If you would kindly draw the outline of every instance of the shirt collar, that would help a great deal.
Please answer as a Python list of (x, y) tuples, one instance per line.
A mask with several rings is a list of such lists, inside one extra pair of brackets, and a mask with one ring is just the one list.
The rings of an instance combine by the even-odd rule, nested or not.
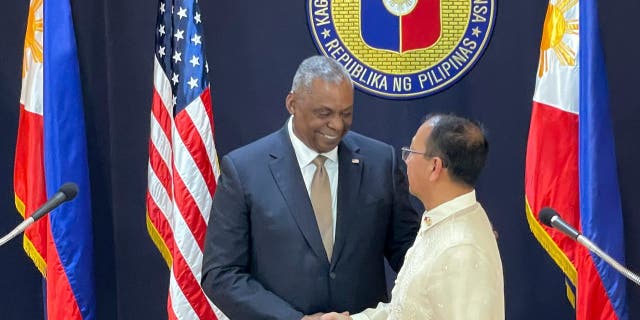
[(461, 195), (438, 206), (428, 211), (425, 211), (423, 215), (423, 219), (422, 223), (427, 225), (428, 228), (436, 224), (454, 214), (475, 204), (476, 200), (475, 189), (465, 194)]
[(320, 154), (328, 158), (331, 162), (337, 163), (338, 157), (337, 146), (328, 152), (324, 153), (320, 153), (310, 148), (295, 135), (293, 131), (292, 120), (293, 122), (293, 114), (289, 119), (287, 125), (289, 136), (293, 146), (300, 168), (304, 168), (308, 165)]

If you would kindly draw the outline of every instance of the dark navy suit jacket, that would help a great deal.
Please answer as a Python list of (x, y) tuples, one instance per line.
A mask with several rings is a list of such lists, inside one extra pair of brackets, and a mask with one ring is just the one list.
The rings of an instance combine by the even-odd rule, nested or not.
[(336, 230), (332, 261), (327, 260), (313, 210), (286, 126), (283, 129), (230, 153), (221, 160), (222, 171), (214, 198), (205, 245), (202, 284), (205, 292), (220, 309), (232, 320), (283, 319), (299, 320), (304, 315), (318, 312), (341, 311), (359, 312), (382, 301), (388, 301), (384, 267), (385, 255), (393, 269), (399, 270), (407, 250), (412, 244), (419, 226), (419, 214), (410, 206), (406, 179), (393, 147), (352, 132), (347, 133), (338, 147), (339, 168)]

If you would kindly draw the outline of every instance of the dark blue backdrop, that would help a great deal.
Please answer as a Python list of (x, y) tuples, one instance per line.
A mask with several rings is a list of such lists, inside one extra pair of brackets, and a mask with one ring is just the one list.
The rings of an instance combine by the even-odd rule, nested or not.
[[(92, 184), (98, 309), (99, 319), (164, 319), (168, 279), (167, 267), (147, 235), (144, 218), (149, 114), (152, 89), (153, 46), (157, 0), (72, 0), (83, 83)], [(478, 194), (500, 234), (499, 243), (504, 265), (507, 319), (572, 319), (571, 309), (566, 301), (562, 276), (529, 232), (524, 213), (523, 184), (525, 150), (542, 26), (547, 0), (501, 0), (498, 5), (498, 15), (493, 38), (484, 56), (468, 76), (446, 92), (430, 97), (409, 101), (384, 100), (357, 91), (354, 130), (398, 146), (408, 144), (423, 115), (433, 111), (452, 112), (478, 119), (488, 127), (491, 146), (489, 161), (478, 187)], [(210, 1), (201, 1), (211, 75), (218, 151), (222, 155), (282, 126), (286, 117), (284, 100), (297, 64), (305, 57), (317, 53), (306, 25), (305, 1)], [(640, 3), (636, 1), (600, 1), (601, 25), (606, 55), (624, 213), (627, 264), (634, 270), (640, 270), (640, 209), (633, 205), (640, 170), (635, 164), (640, 158), (635, 125), (640, 117), (640, 104), (637, 97), (640, 45), (634, 32)], [(0, 12), (0, 219), (0, 233), (5, 233), (20, 221), (13, 204), (12, 173), (18, 113), (22, 51), (28, 1), (5, 1)], [(17, 240), (0, 249), (0, 319), (42, 319), (40, 275), (22, 251), (21, 242)], [(640, 291), (630, 286), (629, 299), (632, 320), (640, 318)]]

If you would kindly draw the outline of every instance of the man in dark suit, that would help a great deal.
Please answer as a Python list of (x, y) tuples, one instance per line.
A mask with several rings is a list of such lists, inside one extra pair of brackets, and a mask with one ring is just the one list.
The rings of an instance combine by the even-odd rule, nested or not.
[(207, 231), (203, 263), (202, 287), (215, 304), (232, 320), (283, 319), (316, 319), (324, 312), (335, 310), (358, 312), (381, 301), (388, 301), (384, 267), (385, 256), (395, 271), (401, 267), (407, 248), (411, 245), (419, 226), (419, 215), (409, 204), (406, 177), (393, 147), (350, 131), (353, 107), (353, 86), (348, 73), (339, 63), (327, 57), (315, 56), (304, 60), (295, 74), (291, 91), (286, 99), (286, 106), (291, 116), (285, 127), (257, 141), (229, 153), (221, 162), (222, 174), (219, 178)]

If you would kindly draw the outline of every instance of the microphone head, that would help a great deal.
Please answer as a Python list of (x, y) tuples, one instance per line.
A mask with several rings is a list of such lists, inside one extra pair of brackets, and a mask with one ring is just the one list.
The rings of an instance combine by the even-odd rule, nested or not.
[(549, 207), (545, 207), (540, 210), (539, 214), (539, 218), (542, 223), (552, 228), (551, 224), (551, 220), (554, 216), (558, 216), (559, 214), (553, 209)]
[(65, 201), (67, 201), (71, 200), (75, 198), (78, 192), (78, 185), (72, 182), (67, 182), (60, 187), (58, 191), (64, 194), (66, 198)]

